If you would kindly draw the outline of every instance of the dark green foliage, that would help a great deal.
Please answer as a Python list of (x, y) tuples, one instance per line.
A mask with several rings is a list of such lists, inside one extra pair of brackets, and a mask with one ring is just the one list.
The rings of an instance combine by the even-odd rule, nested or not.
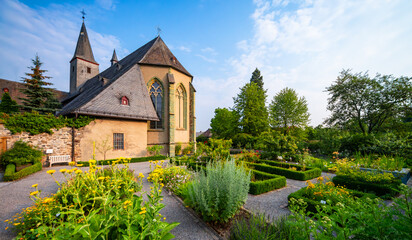
[(209, 138), (203, 135), (201, 135), (196, 138), (196, 142), (200, 143), (198, 142), (200, 142), (204, 143), (208, 141)]
[(31, 166), (25, 168), (18, 172), (15, 172), (15, 165), (11, 164), (7, 165), (4, 177), (3, 178), (4, 181), (11, 181), (16, 180), (42, 170), (42, 166), (41, 162), (37, 162)]
[(327, 109), (332, 112), (331, 117), (325, 121), (328, 125), (333, 125), (367, 134), (374, 132), (378, 132), (387, 121), (396, 116), (401, 117), (404, 111), (404, 105), (411, 105), (412, 93), (412, 84), (411, 77), (403, 77), (395, 78), (389, 75), (383, 75), (377, 74), (374, 78), (370, 78), (368, 73), (351, 73), (350, 70), (343, 70), (340, 74), (335, 82), (331, 86), (326, 88), (330, 96), (328, 103)]
[(365, 192), (372, 193), (384, 199), (390, 199), (395, 196), (399, 194), (399, 186), (402, 182), (398, 179), (393, 183), (389, 184), (375, 183), (364, 181), (357, 180), (347, 175), (338, 175), (340, 176), (335, 176), (332, 180), (335, 185), (343, 186), (349, 189), (357, 190)]
[(15, 113), (19, 111), (19, 108), (16, 102), (11, 98), (9, 93), (7, 92), (5, 92), (2, 97), (1, 99), (0, 108), (0, 113), (4, 113), (8, 114)]
[[(312, 168), (306, 167), (304, 170), (304, 166), (292, 164), (282, 163), (271, 161), (262, 160), (261, 162), (265, 164), (249, 163), (248, 165), (256, 170), (265, 172), (278, 175), (285, 176), (286, 178), (304, 181), (315, 178), (320, 176), (322, 172), (319, 168)], [(296, 167), (296, 170), (291, 169)]]
[[(152, 156), (135, 158), (131, 158), (130, 163), (142, 162), (151, 161), (161, 160), (165, 160), (167, 157), (163, 155), (158, 155), (156, 156)], [(116, 159), (109, 159), (107, 160), (102, 160), (98, 161), (97, 165), (109, 165), (113, 163), (111, 162), (118, 160)], [(78, 161), (77, 164), (83, 164), (83, 167), (87, 167), (89, 166), (89, 162)]]
[(43, 155), (41, 151), (33, 148), (29, 145), (26, 143), (21, 141), (17, 141), (13, 146), (13, 147), (5, 152), (1, 155), (1, 164), (2, 166), (6, 166), (10, 164), (15, 164), (13, 165), (19, 166), (30, 163), (40, 162), (42, 158)]
[(240, 93), (234, 99), (234, 105), (233, 109), (239, 117), (239, 125), (241, 129), (241, 132), (250, 134), (254, 136), (258, 135), (262, 132), (268, 129), (268, 112), (266, 106), (266, 90), (261, 89), (257, 84), (252, 82), (253, 83), (248, 83), (240, 89)]
[(285, 134), (278, 131), (269, 130), (261, 133), (255, 145), (256, 149), (264, 150), (266, 152), (271, 154), (268, 155), (273, 157), (271, 158), (276, 160), (277, 156), (281, 156), (287, 160), (292, 160), (289, 158), (296, 158), (296, 154), (298, 153), (298, 145), (297, 147), (298, 140), (292, 135), (287, 133)]
[[(25, 74), (29, 77), (27, 78), (23, 78), (23, 80), (25, 87), (19, 90), (24, 94), (25, 94), (26, 98), (21, 98), (25, 107), (29, 110), (35, 110), (47, 112), (54, 112), (56, 109), (53, 107), (57, 107), (56, 99), (51, 89), (44, 88), (46, 86), (53, 85), (50, 83), (45, 81), (45, 79), (49, 79), (52, 77), (44, 76), (43, 74), (48, 71), (40, 69), (42, 64), (37, 54), (34, 59), (32, 59), (33, 66), (28, 68), (33, 72)], [(47, 108), (52, 107), (54, 108)]]
[(246, 133), (239, 133), (235, 135), (232, 140), (233, 140), (233, 146), (240, 148), (252, 149), (254, 146), (258, 138)]
[(249, 193), (254, 195), (258, 195), (267, 192), (287, 186), (286, 185), (286, 178), (282, 176), (271, 174), (268, 173), (255, 170), (252, 170), (252, 179), (253, 179), (250, 184)]
[[(297, 199), (301, 199), (307, 203), (308, 205), (306, 209), (306, 210), (310, 212), (315, 213), (317, 212), (317, 206), (320, 207), (321, 203), (312, 199), (308, 198), (307, 193), (306, 195), (307, 190), (307, 186), (299, 190), (288, 195), (288, 201), (292, 198)], [(349, 192), (351, 196), (361, 199), (362, 199), (368, 198), (373, 199), (377, 197), (373, 194), (355, 190), (348, 189), (348, 193)]]
[(264, 84), (263, 79), (263, 75), (262, 77), (260, 71), (257, 67), (252, 74), (252, 76), (250, 80), (250, 83), (256, 83), (259, 87), (260, 88), (263, 90), (263, 86)]
[(215, 116), (211, 119), (211, 125), (210, 123), (212, 134), (213, 132), (213, 137), (219, 138), (230, 139), (239, 131), (238, 126), (239, 116), (233, 111), (226, 108), (218, 108), (213, 112), (215, 112)]
[(25, 113), (8, 116), (7, 115), (3, 117), (4, 123), (6, 128), (10, 130), (12, 134), (24, 132), (28, 132), (33, 135), (43, 133), (47, 133), (51, 134), (53, 133), (52, 129), (58, 129), (66, 126), (78, 128), (83, 127), (89, 124), (93, 119), (89, 117), (85, 116), (81, 116), (76, 119), (74, 118), (68, 118), (60, 116), (56, 117), (51, 114), (40, 114), (34, 111), (32, 112), (25, 112)]

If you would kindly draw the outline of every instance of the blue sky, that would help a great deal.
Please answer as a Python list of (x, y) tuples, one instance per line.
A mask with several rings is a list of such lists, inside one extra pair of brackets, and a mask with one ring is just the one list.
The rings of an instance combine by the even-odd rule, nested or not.
[(334, 81), (342, 69), (352, 68), (354, 72), (367, 71), (372, 75), (376, 73), (412, 76), (412, 70), (412, 1), (388, 0), (317, 0), (229, 1), (218, 0), (186, 1), (123, 1), (107, 0), (85, 1), (32, 1), (0, 0), (0, 78), (19, 81), (31, 64), (30, 59), (38, 53), (56, 89), (67, 91), (69, 87), (69, 61), (73, 55), (82, 20), (80, 12), (83, 8), (86, 13), (86, 25), (96, 60), (100, 65), (101, 71), (108, 67), (112, 52), (115, 47), (120, 59), (157, 36), (156, 27), (162, 28), (161, 36), (178, 59), (194, 77), (194, 85), (197, 89), (196, 104), (197, 130), (207, 130), (215, 108), (233, 106), (233, 97), (239, 93), (239, 88), (249, 81), (252, 72), (257, 67), (261, 70), (268, 93), (268, 103), (283, 87), (291, 87), (307, 99), (313, 127), (321, 123), (329, 114), (326, 109), (327, 93), (323, 90)]

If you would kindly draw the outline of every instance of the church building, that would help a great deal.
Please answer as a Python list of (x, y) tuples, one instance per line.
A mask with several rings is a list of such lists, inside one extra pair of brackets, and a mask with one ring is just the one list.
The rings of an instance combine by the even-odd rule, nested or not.
[[(118, 60), (115, 50), (111, 60), (111, 66), (103, 71), (99, 71), (99, 65), (95, 60), (84, 22), (83, 21), (74, 55), (70, 62), (70, 93), (63, 101), (63, 107), (58, 115), (78, 117), (83, 115), (92, 117), (96, 119), (82, 130), (82, 136), (75, 139), (79, 149), (73, 149), (73, 152), (81, 152), (80, 158), (75, 161), (86, 161), (92, 157), (93, 151), (93, 141), (97, 148), (108, 148), (106, 158), (111, 159), (119, 157), (138, 157), (147, 156), (147, 146), (159, 145), (163, 146), (162, 154), (175, 155), (175, 144), (179, 143), (184, 147), (196, 140), (195, 117), (195, 90), (192, 84), (194, 78), (181, 64), (159, 36), (155, 38), (122, 59)], [(96, 158), (102, 159), (103, 155)]]

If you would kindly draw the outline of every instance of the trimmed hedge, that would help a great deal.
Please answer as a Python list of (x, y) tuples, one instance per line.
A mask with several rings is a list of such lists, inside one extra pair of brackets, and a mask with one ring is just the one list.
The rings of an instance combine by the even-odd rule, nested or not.
[[(305, 197), (305, 194), (307, 187), (304, 187), (297, 191), (290, 194), (289, 193), (288, 200), (289, 202), (291, 198), (300, 199), (302, 199), (304, 201), (308, 204), (306, 210), (307, 211), (314, 213), (316, 213), (317, 212), (316, 207), (321, 205), (321, 203), (313, 199), (308, 199), (310, 198)], [(373, 199), (377, 197), (374, 194), (366, 193), (359, 191), (348, 189), (348, 192), (353, 196), (359, 198), (365, 198), (367, 197)]]
[[(164, 160), (168, 157), (167, 156), (161, 155), (157, 156), (142, 157), (136, 158), (131, 158), (130, 163), (142, 162), (149, 161)], [(109, 165), (113, 163), (111, 162), (118, 160), (116, 159), (110, 159), (108, 160), (102, 160), (98, 161), (97, 165)], [(83, 164), (83, 167), (87, 167), (89, 166), (89, 162), (85, 161), (78, 161), (77, 164)]]
[(252, 170), (252, 173), (255, 179), (255, 181), (251, 181), (250, 184), (249, 193), (254, 195), (258, 195), (267, 192), (287, 186), (286, 185), (286, 178), (283, 176), (276, 175), (268, 173), (255, 170)]
[(3, 179), (5, 181), (11, 181), (16, 180), (42, 170), (42, 166), (41, 162), (37, 162), (31, 166), (25, 168), (20, 171), (16, 172), (15, 171), (16, 168), (14, 164), (11, 164), (7, 165)]
[(390, 184), (372, 183), (373, 182), (359, 181), (354, 179), (349, 176), (343, 175), (338, 175), (340, 176), (335, 176), (332, 180), (335, 185), (338, 185), (343, 186), (349, 189), (358, 190), (364, 192), (370, 192), (384, 199), (390, 199), (398, 194), (399, 194), (399, 186), (402, 182), (400, 180), (396, 180), (394, 183)]
[[(302, 171), (304, 166), (292, 164), (282, 163), (271, 161), (262, 160), (261, 162), (269, 165), (266, 165), (258, 163), (246, 163), (250, 166), (254, 167), (256, 170), (278, 175), (285, 176), (286, 178), (304, 181), (307, 180), (315, 178), (321, 176), (322, 171), (318, 168), (314, 168), (306, 167), (306, 171)], [(292, 170), (285, 167), (294, 167), (298, 170)]]

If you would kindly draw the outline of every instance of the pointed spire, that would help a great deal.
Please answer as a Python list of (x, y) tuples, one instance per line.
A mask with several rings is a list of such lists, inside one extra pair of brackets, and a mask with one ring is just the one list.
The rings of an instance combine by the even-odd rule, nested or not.
[(95, 60), (93, 54), (86, 29), (84, 22), (83, 21), (79, 36), (74, 55), (71, 61), (72, 61), (76, 58), (79, 58), (93, 63), (98, 64)]
[(116, 63), (118, 62), (117, 54), (116, 53), (115, 48), (113, 52), (112, 59), (109, 61), (111, 62), (111, 66), (112, 66)]

